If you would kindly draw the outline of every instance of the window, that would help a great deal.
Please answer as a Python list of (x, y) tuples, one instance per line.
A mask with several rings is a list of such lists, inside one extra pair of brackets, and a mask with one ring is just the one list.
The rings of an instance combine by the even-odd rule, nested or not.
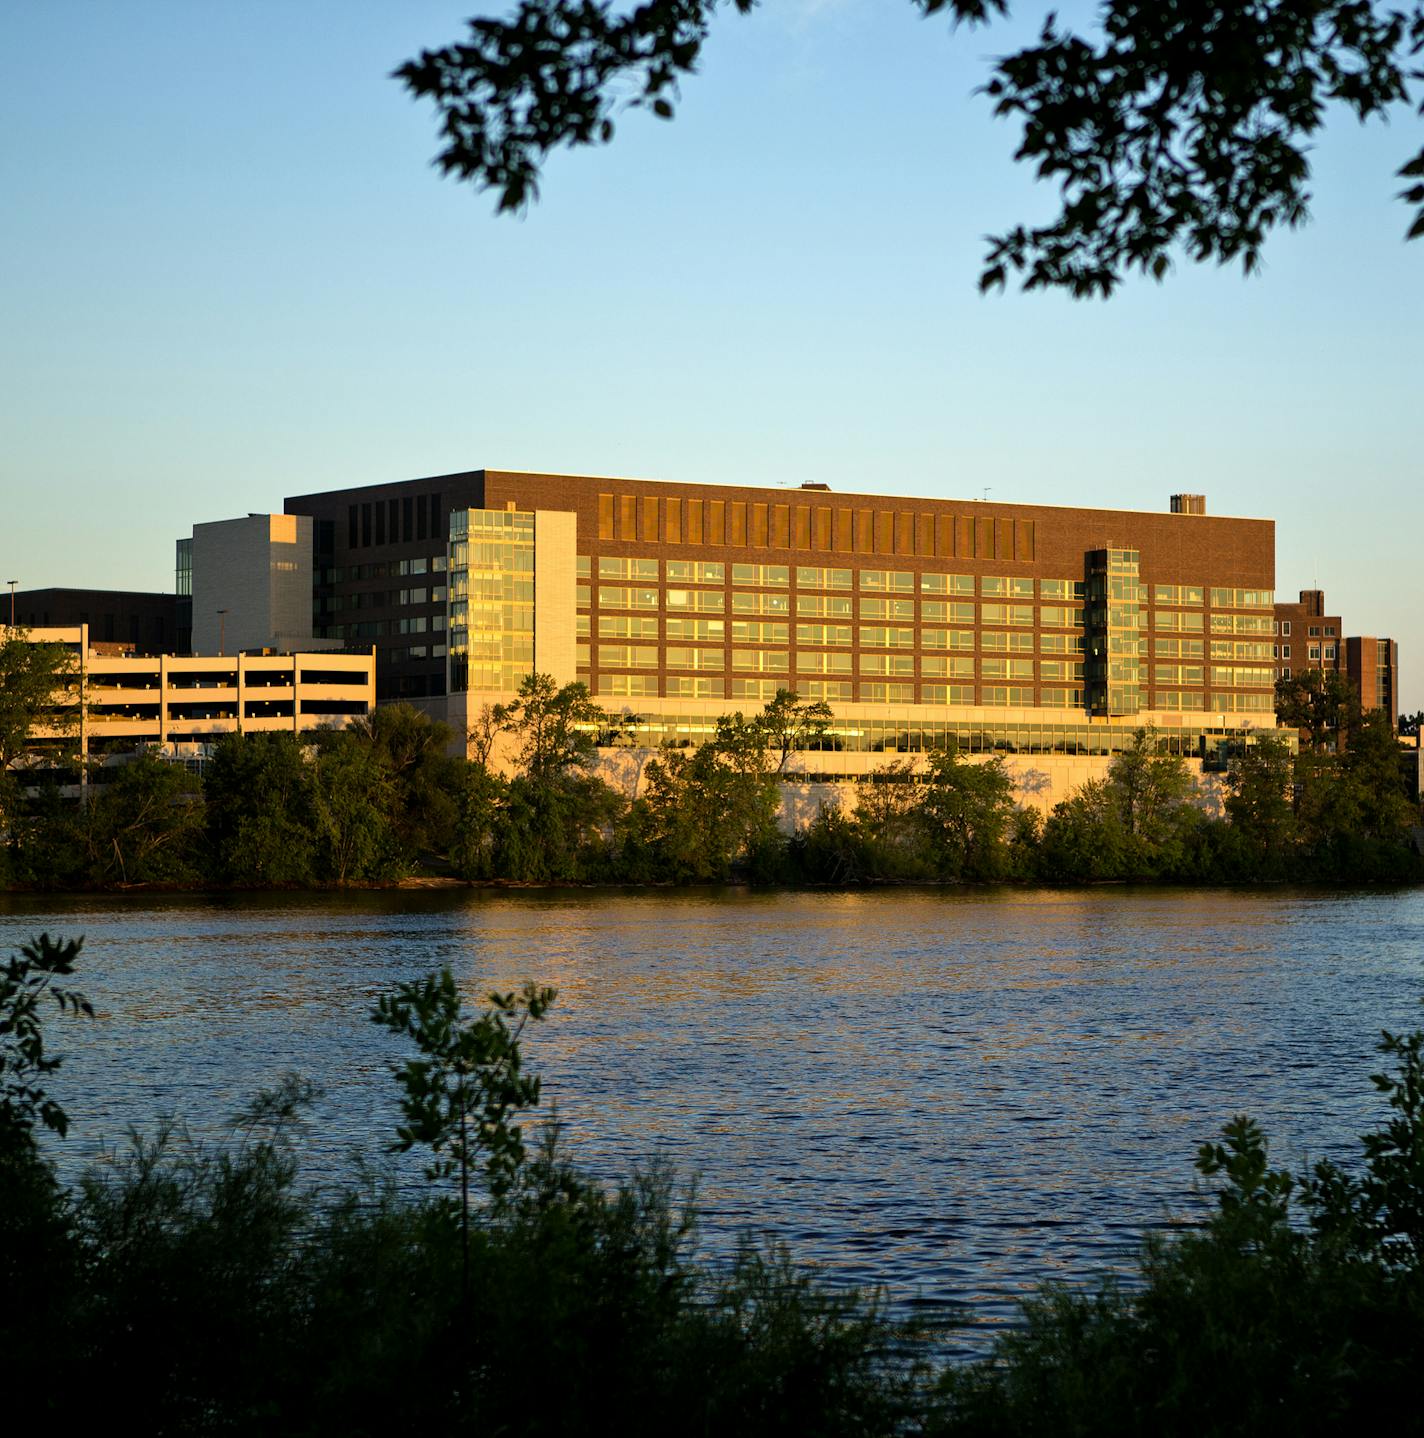
[(1321, 626), (1315, 625), (1311, 625), (1308, 629), (1308, 638), (1317, 638), (1321, 637)]
[[(599, 637), (611, 639), (639, 639), (656, 640), (658, 636), (658, 620), (652, 617), (635, 617), (600, 615), (598, 629)], [(587, 619), (587, 615), (580, 618)]]
[(915, 614), (915, 601), (911, 599), (889, 599), (861, 598), (860, 603), (860, 615), (861, 619), (883, 620), (887, 619), (913, 621)]
[(921, 687), (922, 703), (929, 704), (970, 706), (974, 705), (974, 690), (972, 685), (944, 685), (926, 684)]
[(851, 646), (852, 642), (852, 626), (845, 625), (798, 624), (796, 630), (797, 645)]
[(598, 564), (598, 571), (600, 580), (629, 580), (642, 583), (656, 583), (659, 577), (657, 560), (600, 557)]
[(798, 588), (811, 589), (850, 590), (853, 586), (851, 569), (845, 569), (810, 567), (803, 566), (796, 569), (796, 580)]
[(749, 614), (766, 614), (785, 615), (789, 613), (789, 595), (774, 593), (734, 591), (732, 595), (732, 608), (734, 613)]
[(739, 564), (733, 563), (732, 568), (732, 580), (734, 584), (783, 587), (789, 585), (789, 570), (786, 566)]
[(666, 594), (666, 605), (669, 610), (687, 610), (710, 613), (722, 613), (724, 608), (724, 595), (722, 590), (697, 590), (667, 589)]
[(694, 619), (668, 618), (665, 622), (666, 637), (669, 641), (676, 640), (723, 643), (725, 637), (725, 621), (721, 619)]
[(823, 674), (851, 674), (851, 654), (844, 652), (831, 652), (808, 650), (798, 651), (796, 666), (798, 673)]
[(967, 575), (925, 573), (920, 576), (920, 586), (922, 594), (967, 596), (972, 597), (975, 593), (973, 576)]
[(719, 671), (725, 669), (725, 652), (721, 649), (710, 649), (671, 647), (667, 651), (666, 666), (671, 669), (714, 670)]
[(667, 561), (667, 578), (669, 582), (723, 583), (725, 576), (725, 565), (720, 562), (690, 561)]
[(853, 599), (848, 595), (829, 595), (797, 593), (797, 615), (811, 618), (853, 618)]
[(1334, 644), (1328, 644), (1324, 646), (1324, 659), (1327, 661), (1335, 661), (1337, 656), (1337, 646)]
[(1064, 601), (1083, 598), (1083, 581), (1063, 580), (1045, 580), (1039, 581), (1039, 595), (1041, 599)]
[(1040, 608), (1040, 622), (1044, 627), (1055, 628), (1077, 627), (1083, 623), (1083, 613), (1082, 609), (1054, 606), (1044, 606)]
[(671, 676), (665, 679), (665, 693), (669, 697), (708, 699), (721, 699), (724, 694), (724, 682), (721, 677), (687, 676)]
[(626, 698), (656, 697), (658, 693), (658, 680), (656, 675), (628, 674), (615, 674), (600, 674), (598, 685), (598, 694), (605, 697)]
[(895, 571), (861, 570), (860, 575), (860, 587), (862, 591), (869, 591), (895, 593), (914, 593), (914, 575), (909, 572)]
[[(655, 589), (640, 589), (620, 587), (600, 586), (598, 593), (599, 606), (603, 608), (656, 610), (659, 606), (659, 591)], [(720, 611), (722, 595), (715, 592), (716, 608)], [(669, 605), (673, 604), (671, 590), (669, 596)]]
[(1009, 605), (999, 604), (983, 604), (981, 608), (981, 622), (985, 624), (1010, 625), (1032, 627), (1033, 623), (1033, 606), (1016, 604)]
[(770, 644), (787, 645), (789, 626), (785, 623), (749, 621), (733, 621), (731, 625), (731, 639), (734, 644)]
[(600, 644), (598, 648), (598, 660), (600, 667), (623, 668), (658, 668), (658, 649), (654, 646), (637, 646)]
[(1282, 636), (1291, 636), (1291, 621), (1285, 620), (1281, 621), (1280, 632)]
[(863, 675), (902, 677), (913, 677), (915, 663), (913, 655), (887, 654), (870, 654), (862, 653), (859, 660), (859, 672)]
[(732, 652), (732, 669), (740, 671), (786, 673), (789, 669), (789, 657), (786, 651), (735, 649)]
[(915, 648), (914, 630), (907, 628), (887, 628), (876, 626), (861, 626), (859, 637), (861, 647), (878, 648)]
[[(1280, 657), (1288, 661), (1291, 657), (1291, 645), (1285, 644), (1280, 647)], [(1289, 669), (1285, 672), (1289, 677)]]
[(974, 679), (974, 659), (970, 656), (922, 656), (920, 670), (922, 678), (933, 679), (942, 679), (948, 677)]

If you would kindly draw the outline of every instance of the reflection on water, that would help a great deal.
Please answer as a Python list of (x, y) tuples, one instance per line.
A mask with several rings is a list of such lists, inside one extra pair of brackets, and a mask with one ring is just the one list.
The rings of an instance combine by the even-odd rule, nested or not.
[(963, 1302), (994, 1323), (1042, 1276), (1077, 1280), (1124, 1263), (1143, 1228), (1195, 1210), (1191, 1156), (1231, 1113), (1250, 1112), (1264, 1122), (1280, 1159), (1343, 1153), (1374, 1112), (1367, 1079), (1379, 1028), (1414, 1026), (1424, 985), (1424, 896), (1417, 893), (1104, 891), (1081, 893), (667, 894), (524, 894), (444, 893), (8, 900), (0, 910), (5, 947), (40, 929), (87, 936), (82, 986), (97, 1003), (99, 1022), (64, 1029), (63, 1096), (76, 1122), (67, 1162), (174, 1108), (203, 1131), (289, 1067), (328, 1085), (305, 1143), (315, 1171), (336, 1174), (352, 1150), (372, 1151), (393, 1128), (392, 1038), (367, 1020), (377, 993), (448, 962), (472, 999), (530, 978), (559, 987), (559, 1005), (527, 1045), (579, 1159), (605, 1176), (657, 1155), (698, 1180), (699, 1207), (714, 1245), (747, 1226), (779, 1236), (838, 1280), (888, 1284), (896, 1301), (944, 1312)]

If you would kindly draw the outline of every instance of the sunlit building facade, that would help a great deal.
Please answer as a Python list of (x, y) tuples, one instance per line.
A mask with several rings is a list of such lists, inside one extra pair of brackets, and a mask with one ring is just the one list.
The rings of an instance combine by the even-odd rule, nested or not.
[(1261, 728), (1274, 728), (1274, 522), (1207, 515), (1200, 496), (1176, 496), (1168, 512), (1150, 513), (830, 493), (823, 485), (787, 490), (483, 471), (287, 500), (287, 510), (313, 516), (317, 541), (315, 633), (334, 640), (375, 643), (381, 698), (442, 698), (457, 725), (479, 706), (508, 695), (526, 671), (583, 681), (637, 743), (698, 743), (724, 711), (755, 709), (783, 688), (830, 704), (837, 722), (814, 768), (850, 772), (888, 751), (921, 751), (954, 739), (970, 752), (1107, 754), (1123, 746), (1138, 727), (1153, 724), (1171, 750), (1208, 761)]

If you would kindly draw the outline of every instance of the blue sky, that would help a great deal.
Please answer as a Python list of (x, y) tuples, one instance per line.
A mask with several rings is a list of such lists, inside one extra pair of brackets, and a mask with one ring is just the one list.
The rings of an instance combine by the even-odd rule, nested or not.
[(1350, 631), (1400, 638), (1406, 708), (1424, 707), (1424, 620), (1421, 616), (1424, 243), (1406, 244), (1394, 170), (1419, 144), (1417, 120), (1363, 128), (1339, 116), (1314, 154), (1315, 222), (1271, 241), (1262, 275), (1181, 266), (1163, 286), (1132, 280), (1108, 303), (976, 292), (984, 234), (1051, 213), (1053, 196), (1010, 160), (1017, 136), (975, 93), (990, 58), (1031, 35), (1045, 7), (1019, 3), (1014, 24), (960, 33), (887, 0), (771, 0), (750, 17), (722, 16), (673, 124), (629, 113), (610, 149), (555, 158), (527, 215), (496, 218), (491, 200), (437, 176), (433, 116), (387, 77), (397, 62), (459, 35), (471, 2), (193, 5), (190, 0), (11, 0), (0, 18), (0, 579), (122, 587), (171, 588), (173, 539), (196, 522), (280, 507), (285, 494), (485, 466), (737, 483), (827, 482), (840, 489), (1160, 510), (1173, 490), (1205, 491), (1212, 511), (1276, 518), (1279, 594), (1320, 583)]

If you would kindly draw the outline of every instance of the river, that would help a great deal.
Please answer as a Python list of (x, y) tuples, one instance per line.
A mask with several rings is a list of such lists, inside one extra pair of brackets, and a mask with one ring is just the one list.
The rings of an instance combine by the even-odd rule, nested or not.
[(395, 1123), (394, 1039), (367, 1019), (376, 995), (447, 963), (470, 999), (532, 979), (558, 987), (558, 1005), (525, 1044), (579, 1162), (608, 1178), (657, 1156), (698, 1181), (698, 1206), (713, 1249), (744, 1229), (777, 1236), (834, 1282), (886, 1285), (896, 1306), (999, 1325), (1041, 1278), (1078, 1282), (1127, 1266), (1144, 1229), (1202, 1212), (1191, 1158), (1227, 1117), (1245, 1111), (1263, 1122), (1279, 1162), (1355, 1155), (1354, 1136), (1381, 1115), (1369, 1083), (1379, 1031), (1424, 1023), (1424, 891), (1211, 890), (866, 892), (862, 893), (391, 891), (342, 895), (17, 897), (0, 899), (5, 952), (39, 930), (86, 937), (78, 984), (96, 1003), (97, 1022), (56, 1025), (51, 1042), (67, 1058), (56, 1087), (75, 1124), (57, 1153), (66, 1172), (167, 1110), (209, 1135), (259, 1087), (292, 1068), (326, 1085), (302, 1143), (308, 1173), (331, 1179), (355, 1152), (377, 1155)]

